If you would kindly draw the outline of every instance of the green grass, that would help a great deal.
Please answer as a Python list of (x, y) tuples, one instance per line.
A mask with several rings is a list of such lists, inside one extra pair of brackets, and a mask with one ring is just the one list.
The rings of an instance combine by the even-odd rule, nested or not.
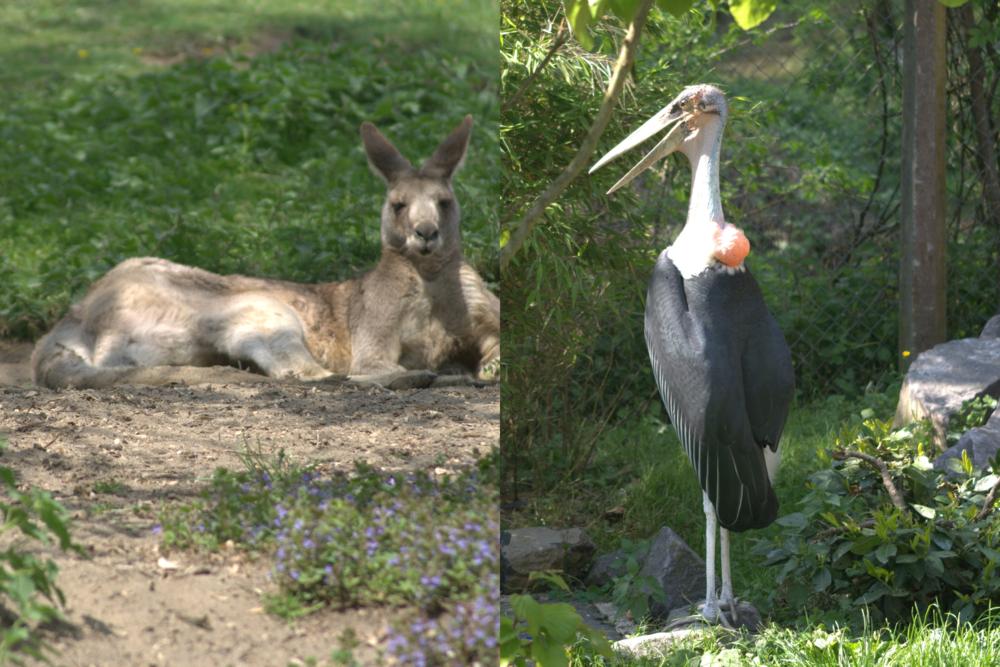
[(6, 66), (0, 80), (9, 92), (0, 104), (0, 282), (0, 335), (31, 339), (46, 329), (93, 280), (128, 256), (155, 255), (213, 270), (308, 281), (344, 279), (371, 267), (379, 252), (378, 218), (384, 186), (368, 169), (357, 131), (362, 120), (373, 120), (412, 160), (424, 159), (467, 112), (477, 120), (466, 168), (455, 178), (463, 209), (466, 253), (491, 284), (496, 285), (498, 132), (496, 8), (486, 0), (356, 3), (339, 0), (300, 2), (265, 0), (220, 4), (164, 0), (150, 3), (22, 2), (0, 6), (0, 28), (9, 36), (0, 50)]
[[(893, 628), (873, 627), (858, 631), (847, 630), (847, 618), (839, 629), (808, 618), (809, 609), (771, 608), (769, 600), (777, 572), (762, 566), (761, 558), (751, 552), (756, 540), (780, 534), (781, 526), (773, 525), (767, 529), (734, 535), (732, 549), (734, 584), (740, 597), (750, 601), (781, 623), (767, 627), (759, 637), (735, 637), (720, 631), (703, 640), (683, 643), (664, 661), (633, 662), (620, 660), (612, 664), (671, 665), (697, 664), (703, 654), (714, 654), (719, 661), (710, 664), (799, 665), (929, 665), (1000, 664), (1000, 630), (992, 629), (999, 619), (996, 613), (988, 613), (974, 624), (958, 624), (954, 617), (940, 614), (934, 606), (926, 615)], [(563, 484), (551, 493), (526, 497), (524, 508), (504, 516), (505, 528), (520, 525), (583, 526), (595, 540), (601, 553), (620, 547), (624, 537), (633, 540), (651, 537), (662, 525), (669, 525), (697, 552), (704, 552), (704, 523), (700, 487), (671, 427), (656, 418), (650, 418), (608, 430), (599, 444), (597, 458), (580, 479)], [(851, 401), (840, 397), (794, 406), (782, 442), (782, 464), (775, 487), (785, 515), (796, 511), (806, 492), (806, 479), (825, 465), (817, 453), (833, 447), (837, 437), (857, 428), (865, 417), (892, 418), (898, 386), (883, 393), (872, 393)], [(602, 664), (580, 652), (574, 664)], [(624, 507), (624, 514), (605, 515), (608, 509)]]
[[(838, 628), (826, 629), (818, 627), (803, 632), (769, 625), (757, 636), (733, 634), (719, 629), (701, 638), (682, 640), (665, 659), (630, 660), (619, 658), (609, 664), (616, 666), (657, 667), (684, 667), (708, 664), (721, 667), (750, 665), (800, 667), (917, 667), (983, 666), (1000, 664), (1000, 632), (995, 627), (1000, 619), (994, 613), (975, 623), (958, 623), (955, 618), (931, 610), (926, 615), (914, 617), (910, 624), (896, 629), (867, 629), (857, 634)], [(575, 667), (606, 664), (579, 650), (569, 663)]]
[[(583, 526), (597, 543), (599, 552), (614, 550), (624, 536), (632, 540), (647, 539), (665, 524), (677, 532), (696, 552), (704, 553), (704, 514), (702, 508), (702, 494), (691, 465), (681, 447), (671, 426), (656, 416), (651, 416), (609, 429), (597, 445), (598, 455), (582, 477), (560, 485), (556, 494), (527, 496), (525, 508), (505, 517), (505, 525)], [(892, 392), (870, 394), (853, 402), (838, 396), (793, 407), (781, 444), (782, 460), (776, 486), (782, 514), (792, 513), (805, 492), (805, 480), (822, 465), (816, 453), (831, 446), (844, 425), (861, 422), (861, 410), (871, 410), (888, 417), (894, 407)], [(776, 525), (764, 530), (732, 534), (732, 560), (734, 582), (739, 595), (762, 605), (773, 583), (749, 550), (756, 539), (779, 531)], [(625, 508), (621, 519), (605, 517), (608, 509)]]

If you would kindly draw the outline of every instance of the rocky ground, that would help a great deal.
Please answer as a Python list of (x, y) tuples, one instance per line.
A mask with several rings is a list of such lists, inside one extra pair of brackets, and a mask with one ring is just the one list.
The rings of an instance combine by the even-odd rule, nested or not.
[(171, 553), (168, 558), (177, 569), (163, 569), (158, 541), (152, 530), (158, 508), (196, 495), (217, 466), (240, 468), (240, 454), (249, 447), (267, 456), (282, 450), (294, 460), (316, 464), (322, 470), (349, 470), (359, 461), (387, 470), (454, 470), (472, 463), (497, 445), (499, 436), (499, 387), (455, 387), (396, 391), (344, 384), (234, 383), (229, 373), (225, 383), (173, 384), (165, 386), (123, 386), (110, 389), (53, 391), (31, 386), (27, 365), (30, 345), (0, 342), (0, 434), (9, 440), (0, 462), (16, 471), (22, 484), (46, 488), (73, 513), (73, 537), (86, 549), (87, 557), (52, 552), (60, 568), (58, 582), (66, 596), (67, 625), (50, 631), (58, 665), (247, 665), (326, 664), (342, 633), (350, 627), (363, 643), (354, 655), (364, 663), (372, 663), (387, 621), (400, 610), (372, 609), (321, 612), (291, 623), (264, 613), (261, 599), (270, 589), (267, 564), (232, 548), (219, 554)]

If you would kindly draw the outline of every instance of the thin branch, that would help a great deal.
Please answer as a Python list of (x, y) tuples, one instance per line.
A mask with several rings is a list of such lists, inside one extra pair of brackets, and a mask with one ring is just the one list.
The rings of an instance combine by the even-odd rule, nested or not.
[(505, 271), (513, 256), (520, 248), (549, 205), (556, 201), (585, 167), (610, 119), (612, 110), (620, 94), (633, 62), (641, 33), (654, 0), (642, 0), (630, 25), (620, 50), (616, 64), (600, 107), (587, 135), (581, 144), (575, 156), (563, 171), (538, 198), (523, 217), (517, 223), (507, 243), (501, 250), (500, 261), (501, 272)]
[(989, 491), (987, 496), (984, 501), (983, 506), (974, 518), (974, 521), (980, 521), (988, 515), (996, 501), (999, 493), (1000, 495), (1000, 480), (998, 480)]
[(543, 59), (531, 73), (522, 81), (513, 95), (503, 101), (502, 110), (504, 112), (514, 108), (533, 83), (534, 81), (560, 48), (567, 42), (571, 34), (567, 27), (567, 22), (565, 19), (561, 24), (559, 30), (550, 47)]
[(887, 466), (882, 460), (874, 456), (858, 452), (837, 451), (832, 454), (834, 459), (841, 460), (849, 458), (854, 458), (866, 462), (880, 473), (882, 479), (883, 485), (888, 493), (892, 502), (895, 507), (905, 514), (909, 514), (910, 511), (901, 493), (894, 483)]

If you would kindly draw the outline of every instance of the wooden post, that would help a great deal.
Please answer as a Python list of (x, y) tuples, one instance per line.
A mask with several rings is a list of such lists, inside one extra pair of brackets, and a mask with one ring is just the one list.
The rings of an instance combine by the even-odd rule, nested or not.
[(946, 275), (947, 241), (945, 226), (945, 150), (946, 10), (938, 0), (906, 0), (904, 18), (904, 48), (901, 216), (900, 323), (899, 338), (901, 367), (905, 370), (916, 354), (944, 341), (946, 337)]

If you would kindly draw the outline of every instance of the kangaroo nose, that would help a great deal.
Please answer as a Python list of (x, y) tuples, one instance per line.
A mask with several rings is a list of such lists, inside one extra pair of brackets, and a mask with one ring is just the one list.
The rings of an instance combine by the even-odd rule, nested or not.
[(431, 223), (421, 223), (416, 226), (414, 230), (417, 236), (424, 240), (426, 242), (434, 241), (439, 235), (439, 231), (437, 226)]

